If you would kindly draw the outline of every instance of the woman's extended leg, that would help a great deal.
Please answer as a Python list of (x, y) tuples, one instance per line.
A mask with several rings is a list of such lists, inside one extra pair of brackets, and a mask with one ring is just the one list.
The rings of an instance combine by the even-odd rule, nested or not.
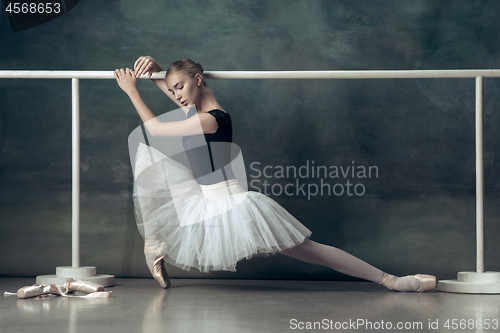
[[(346, 252), (337, 248), (306, 239), (302, 244), (279, 253), (306, 262), (325, 266), (345, 274), (378, 283), (382, 281), (385, 273), (378, 269)], [(413, 276), (398, 278), (391, 275), (387, 275), (394, 290), (403, 291), (415, 291), (420, 288), (421, 283), (419, 279)]]
[(334, 247), (319, 243), (306, 239), (302, 244), (279, 253), (306, 262), (325, 266), (345, 274), (378, 283), (382, 279), (384, 272), (355, 257), (344, 251)]

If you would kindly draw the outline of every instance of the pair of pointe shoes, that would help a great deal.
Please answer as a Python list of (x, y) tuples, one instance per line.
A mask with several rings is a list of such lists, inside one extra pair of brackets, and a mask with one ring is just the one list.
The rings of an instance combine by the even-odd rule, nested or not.
[[(419, 274), (415, 275), (409, 275), (402, 278), (411, 277), (416, 278), (420, 284), (418, 288), (414, 290), (409, 290), (415, 292), (424, 292), (432, 290), (436, 288), (437, 284), (436, 277), (431, 275), (423, 274)], [(400, 279), (396, 276), (385, 273), (384, 274), (379, 284), (383, 285), (391, 290), (398, 290), (396, 286), (397, 280)]]
[[(78, 281), (70, 281), (61, 285), (51, 284), (44, 285), (38, 284), (21, 288), (17, 291), (17, 297), (22, 298), (41, 297), (49, 295), (54, 295), (70, 297), (100, 298), (107, 298), (112, 297), (112, 292), (105, 292), (102, 285), (93, 282), (80, 280)], [(77, 291), (88, 293), (88, 295), (82, 296), (77, 296), (67, 295)]]

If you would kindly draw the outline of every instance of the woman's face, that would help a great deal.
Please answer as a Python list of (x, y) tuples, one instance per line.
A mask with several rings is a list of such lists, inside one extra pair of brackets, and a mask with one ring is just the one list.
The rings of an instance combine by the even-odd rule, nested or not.
[(166, 82), (168, 89), (179, 102), (184, 106), (196, 104), (199, 100), (201, 94), (200, 87), (197, 77), (193, 78), (186, 74), (182, 72), (175, 72), (170, 74), (166, 79)]

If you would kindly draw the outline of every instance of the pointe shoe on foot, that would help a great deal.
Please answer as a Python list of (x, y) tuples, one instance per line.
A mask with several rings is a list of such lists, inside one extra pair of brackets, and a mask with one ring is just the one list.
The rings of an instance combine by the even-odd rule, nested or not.
[[(412, 275), (401, 277), (404, 278), (410, 277), (415, 278), (419, 281), (419, 287), (415, 289), (415, 288), (408, 290), (409, 291), (420, 292), (424, 292), (432, 290), (436, 288), (437, 284), (435, 276), (424, 274), (418, 274), (416, 275)], [(385, 273), (384, 274), (379, 284), (383, 285), (389, 289), (398, 291), (396, 284), (399, 278), (393, 275)]]
[(55, 284), (42, 285), (40, 284), (34, 284), (36, 285), (21, 287), (17, 292), (17, 296), (22, 299), (27, 298), (35, 297), (36, 296), (52, 294), (55, 295), (60, 295), (60, 293), (58, 289)]
[(417, 274), (411, 276), (415, 278), (420, 282), (420, 287), (415, 291), (417, 292), (424, 292), (432, 290), (436, 288), (437, 286), (437, 281), (435, 276), (424, 274)]
[[(148, 265), (151, 264), (150, 270), (152, 275), (155, 280), (157, 280), (161, 287), (165, 289), (169, 288), (171, 285), (167, 272), (164, 266), (164, 258), (166, 254), (159, 254), (159, 243), (156, 238), (152, 237), (146, 237), (145, 240), (144, 252), (146, 256), (146, 260), (148, 263)], [(154, 255), (154, 259), (152, 264), (148, 261), (148, 257), (151, 259)]]
[(161, 287), (165, 289), (169, 288), (171, 285), (171, 281), (170, 283), (169, 277), (164, 266), (164, 262), (163, 257), (164, 259), (165, 255), (157, 255), (154, 261), (154, 263), (151, 269), (152, 276), (153, 276), (155, 280), (157, 280)]

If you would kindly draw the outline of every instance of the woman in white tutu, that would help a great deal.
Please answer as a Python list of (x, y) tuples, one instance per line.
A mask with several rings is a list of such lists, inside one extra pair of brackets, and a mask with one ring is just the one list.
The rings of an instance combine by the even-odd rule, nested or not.
[(326, 266), (342, 273), (381, 284), (392, 290), (422, 292), (436, 288), (436, 276), (420, 274), (402, 277), (390, 275), (339, 249), (309, 240), (311, 232), (280, 205), (266, 195), (246, 189), (246, 179), (238, 178), (236, 160), (231, 152), (232, 131), (230, 115), (220, 106), (206, 85), (201, 65), (188, 59), (182, 59), (173, 63), (167, 71), (166, 78), (152, 80), (186, 113), (183, 120), (168, 122), (161, 121), (151, 112), (142, 99), (137, 89), (136, 78), (142, 75), (148, 75), (150, 79), (152, 74), (163, 70), (152, 57), (144, 56), (136, 60), (133, 71), (128, 68), (115, 71), (115, 77), (121, 89), (128, 95), (147, 129), (152, 137), (182, 137), (182, 144), (191, 169), (148, 145), (139, 144), (134, 159), (134, 199), (138, 228), (145, 240), (145, 259), (154, 277), (164, 289), (171, 285), (163, 261), (187, 270), (194, 267), (203, 272), (218, 270), (234, 271), (238, 261), (256, 256), (267, 256), (278, 253), (306, 262)]

